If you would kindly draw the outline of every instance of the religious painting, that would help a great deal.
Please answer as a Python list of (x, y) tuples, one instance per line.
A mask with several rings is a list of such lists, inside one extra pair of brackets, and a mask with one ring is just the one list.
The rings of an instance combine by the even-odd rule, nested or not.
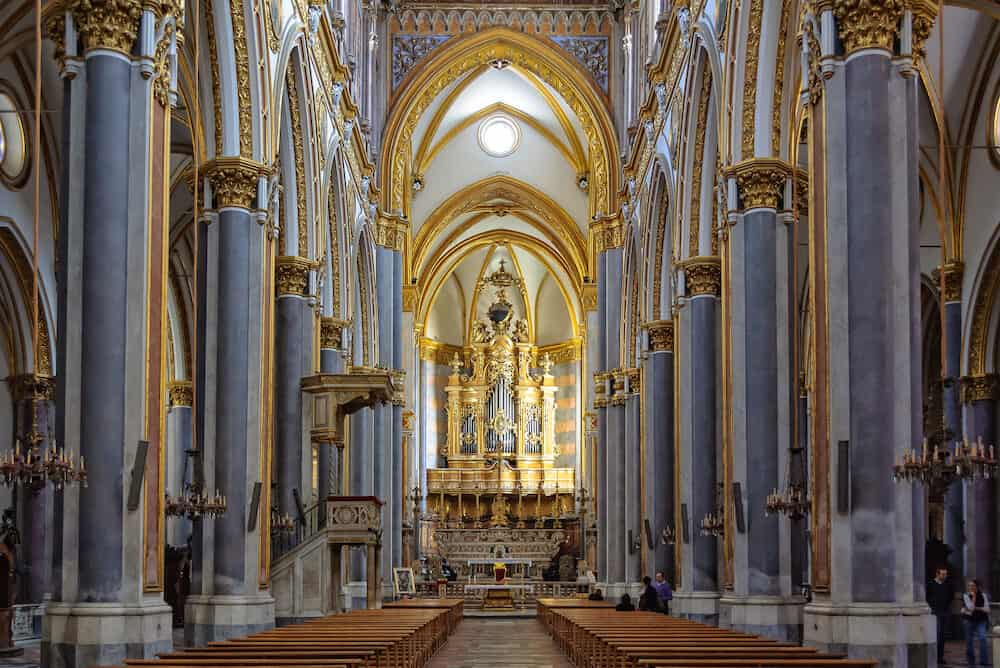
[(402, 568), (398, 567), (393, 569), (393, 580), (394, 594), (397, 596), (406, 596), (404, 595), (416, 596), (415, 580), (412, 568)]

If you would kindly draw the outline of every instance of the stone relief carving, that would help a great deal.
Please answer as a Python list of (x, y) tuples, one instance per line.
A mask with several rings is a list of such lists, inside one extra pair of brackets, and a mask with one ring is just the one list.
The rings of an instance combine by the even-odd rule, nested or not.
[(417, 63), (423, 59), (433, 50), (449, 39), (450, 35), (407, 35), (394, 35), (392, 43), (392, 84), (395, 89)]
[(552, 40), (576, 59), (593, 76), (604, 92), (608, 93), (609, 68), (608, 57), (609, 49), (607, 36), (551, 36)]

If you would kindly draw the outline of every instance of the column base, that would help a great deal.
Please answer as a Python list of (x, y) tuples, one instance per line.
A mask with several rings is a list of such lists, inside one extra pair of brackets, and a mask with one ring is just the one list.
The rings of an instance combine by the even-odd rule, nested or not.
[(186, 601), (185, 610), (185, 644), (189, 647), (202, 647), (211, 642), (244, 636), (274, 628), (275, 624), (275, 608), (273, 598), (267, 595), (255, 596), (189, 596)]
[(997, 626), (992, 629), (992, 665), (995, 667), (1000, 667), (1000, 626)]
[(802, 612), (805, 601), (800, 598), (788, 598), (777, 596), (750, 596), (726, 595), (719, 600), (719, 626), (784, 642), (801, 643), (803, 635), (803, 621)]
[(126, 606), (116, 603), (75, 603), (51, 601), (46, 604), (42, 627), (41, 664), (50, 668), (90, 668), (94, 666), (123, 664), (126, 659), (152, 659), (158, 655), (172, 650), (172, 609), (161, 601), (148, 605)]
[(934, 665), (936, 657), (936, 632), (935, 621), (926, 604), (870, 603), (839, 604), (826, 602), (814, 602), (805, 606), (803, 613), (804, 629), (804, 644), (832, 653), (845, 655), (853, 659), (872, 659), (878, 661), (880, 666), (899, 668)]
[(670, 607), (671, 615), (714, 626), (719, 626), (719, 607), (720, 593), (711, 591), (674, 591)]

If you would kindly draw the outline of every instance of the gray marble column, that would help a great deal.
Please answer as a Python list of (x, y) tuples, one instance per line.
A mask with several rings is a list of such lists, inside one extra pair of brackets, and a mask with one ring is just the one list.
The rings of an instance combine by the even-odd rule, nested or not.
[[(406, 507), (408, 490), (404, 488), (404, 461), (403, 414), (406, 404), (406, 361), (403, 354), (403, 298), (402, 294), (403, 274), (403, 256), (401, 252), (393, 252), (392, 257), (393, 274), (392, 281), (392, 314), (391, 345), (394, 374), (394, 383), (397, 387), (397, 393), (392, 402), (392, 445), (391, 482), (393, 511), (391, 524), (393, 540), (389, 562), (395, 567), (406, 566), (410, 558), (405, 555), (402, 537), (403, 531), (403, 520), (407, 513)], [(391, 583), (391, 570), (384, 575)]]
[(606, 503), (606, 568), (602, 579), (610, 585), (612, 595), (623, 594), (629, 584), (626, 580), (626, 562), (628, 555), (625, 498), (621, 492), (625, 489), (626, 470), (625, 381), (624, 373), (620, 369), (620, 340), (621, 306), (623, 284), (622, 248), (607, 248), (598, 260), (604, 266), (599, 279), (599, 303), (604, 329), (603, 348), (605, 373), (611, 374), (605, 381), (609, 389), (608, 404), (601, 417), (601, 430), (606, 471), (605, 493)]
[(645, 545), (647, 570), (651, 576), (661, 570), (672, 585), (676, 583), (675, 545), (665, 545), (661, 539), (662, 530), (672, 528), (679, 534), (676, 518), (675, 494), (677, 482), (675, 462), (674, 413), (675, 390), (674, 385), (674, 323), (668, 320), (647, 323), (648, 341), (648, 355), (644, 363), (645, 369), (644, 383), (645, 411), (642, 419), (645, 425), (645, 466), (644, 471), (646, 516), (653, 532), (654, 547), (650, 550)]
[[(395, 530), (396, 505), (399, 499), (399, 490), (393, 486), (394, 470), (394, 461), (400, 454), (396, 441), (394, 407), (390, 404), (375, 408), (373, 472), (375, 495), (383, 501), (382, 512), (382, 521), (387, 530), (383, 532), (383, 544), (381, 552), (380, 577), (382, 584), (382, 596), (391, 596), (392, 590), (391, 574), (393, 565), (393, 555), (401, 536), (401, 526), (398, 537)], [(397, 254), (390, 249), (380, 245), (376, 249), (376, 295), (378, 335), (378, 363), (388, 369), (396, 369), (395, 323), (395, 269)]]
[[(626, 535), (626, 552), (624, 582), (631, 584), (641, 582), (642, 576), (654, 574), (643, 572), (642, 555), (647, 543), (644, 528), (642, 508), (643, 501), (642, 494), (643, 475), (642, 458), (640, 379), (639, 368), (625, 370), (625, 381), (627, 396), (622, 412), (623, 424), (622, 446), (624, 451), (623, 476), (624, 485), (621, 489), (624, 497), (624, 513), (623, 524)], [(633, 544), (628, 544), (628, 535), (632, 536)]]
[[(944, 366), (941, 380), (945, 443), (950, 449), (955, 442), (963, 438), (959, 380), (961, 372), (962, 336), (962, 305), (961, 298), (962, 264), (958, 263), (939, 267), (936, 272), (944, 274), (945, 289), (943, 311), (942, 336), (944, 351)], [(966, 550), (967, 518), (972, 519), (971, 515), (967, 515), (965, 502), (966, 486), (961, 481), (950, 485), (945, 493), (944, 506), (944, 542), (953, 550), (950, 557), (951, 573), (956, 582), (961, 582), (966, 572)], [(925, 379), (933, 383), (936, 379)]]
[[(342, 329), (348, 324), (331, 316), (325, 316), (321, 319), (320, 346), (320, 361), (322, 373), (343, 373), (344, 361), (340, 351), (342, 347)], [(341, 483), (342, 477), (342, 472), (337, 470), (339, 458), (334, 450), (335, 446), (328, 444), (319, 444), (317, 457), (318, 497), (321, 501), (332, 495), (338, 495), (342, 493)]]
[[(194, 481), (194, 462), (189, 460), (187, 453), (192, 447), (193, 426), (192, 421), (192, 384), (188, 381), (175, 382), (169, 389), (170, 405), (166, 420), (167, 434), (167, 470), (166, 493), (171, 496), (178, 496), (185, 493), (185, 485)], [(175, 547), (184, 547), (192, 536), (192, 522), (186, 518), (170, 518), (167, 524), (168, 544)]]
[[(997, 485), (995, 480), (980, 480), (967, 485), (966, 492), (968, 502), (966, 528), (968, 561), (966, 575), (979, 580), (987, 592), (1000, 592), (1000, 557), (997, 553), (998, 520), (997, 513)], [(966, 436), (972, 443), (981, 438), (987, 446), (996, 444), (997, 399), (1000, 395), (997, 379), (995, 375), (962, 378), (962, 393), (966, 406)]]
[(308, 504), (304, 489), (312, 482), (303, 480), (306, 445), (304, 441), (301, 379), (313, 373), (313, 350), (315, 315), (308, 298), (310, 263), (307, 259), (293, 256), (278, 257), (276, 269), (277, 297), (275, 320), (274, 395), (275, 429), (274, 469), (276, 474), (277, 492), (275, 504), (280, 514), (299, 519), (293, 493), (297, 490), (303, 507)]
[(822, 62), (828, 76), (816, 81), (824, 113), (811, 115), (813, 155), (810, 161), (826, 177), (809, 188), (818, 209), (810, 208), (815, 256), (823, 270), (810, 267), (818, 294), (813, 327), (823, 328), (816, 354), (820, 376), (812, 401), (829, 407), (828, 443), (811, 443), (814, 454), (829, 447), (830, 476), (816, 481), (829, 499), (829, 542), (815, 543), (814, 559), (828, 566), (829, 580), (805, 609), (805, 643), (896, 667), (933, 665), (935, 627), (924, 599), (925, 489), (918, 485), (890, 483), (893, 465), (906, 449), (919, 448), (922, 439), (921, 352), (918, 219), (919, 215), (918, 79), (911, 63), (912, 17), (900, 5), (870, 4), (859, 10), (824, 8), (824, 45), (839, 37), (844, 51)]

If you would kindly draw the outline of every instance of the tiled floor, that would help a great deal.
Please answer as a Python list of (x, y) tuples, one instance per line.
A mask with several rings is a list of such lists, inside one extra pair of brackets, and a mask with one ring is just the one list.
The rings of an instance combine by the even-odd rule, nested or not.
[(433, 658), (426, 668), (572, 668), (570, 664), (536, 619), (499, 619), (465, 618), (456, 632)]

